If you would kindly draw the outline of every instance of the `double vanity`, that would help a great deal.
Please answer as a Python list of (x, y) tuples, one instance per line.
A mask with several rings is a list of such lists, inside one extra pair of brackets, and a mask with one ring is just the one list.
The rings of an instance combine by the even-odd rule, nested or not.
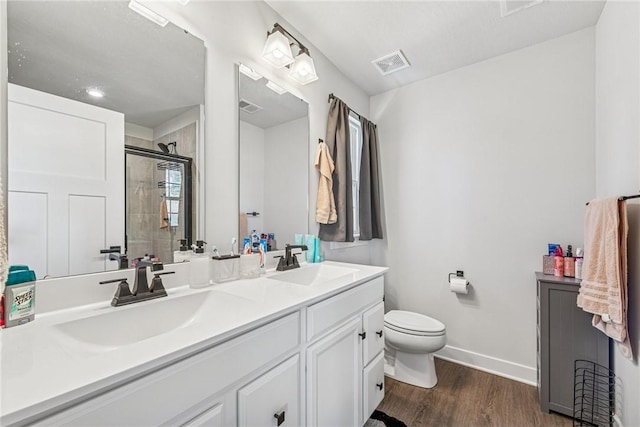
[[(1, 425), (76, 425), (297, 426), (362, 426), (384, 396), (383, 357), (383, 274), (387, 268), (331, 262), (317, 264), (304, 264), (299, 269), (283, 272), (269, 272), (260, 278), (234, 281), (199, 289), (185, 287), (186, 265), (172, 264), (177, 274), (166, 277), (167, 297), (120, 307), (111, 307), (109, 299), (82, 305), (55, 306), (56, 310), (37, 314), (33, 323), (1, 331)], [(56, 284), (57, 290), (47, 289), (47, 281), (38, 283), (38, 307), (48, 305), (39, 298), (64, 297), (69, 292), (69, 300), (82, 301), (80, 294), (101, 288), (97, 283), (78, 284), (80, 280), (91, 281), (94, 276), (81, 276), (75, 285)]]

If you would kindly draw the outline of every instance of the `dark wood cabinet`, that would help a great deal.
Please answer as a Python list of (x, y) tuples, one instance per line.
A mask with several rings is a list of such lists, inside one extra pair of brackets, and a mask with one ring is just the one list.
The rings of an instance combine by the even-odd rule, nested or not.
[(576, 303), (580, 281), (576, 279), (558, 277), (536, 273), (537, 281), (537, 381), (541, 411), (546, 412), (552, 411), (572, 416), (573, 412), (574, 364), (575, 359), (590, 360), (606, 367), (610, 366), (610, 342), (607, 336), (592, 326), (592, 315), (583, 311)]

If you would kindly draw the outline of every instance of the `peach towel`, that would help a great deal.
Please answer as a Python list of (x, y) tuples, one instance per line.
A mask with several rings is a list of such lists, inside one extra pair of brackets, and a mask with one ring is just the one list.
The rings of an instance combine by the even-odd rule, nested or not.
[(246, 212), (240, 212), (239, 215), (239, 247), (240, 251), (242, 248), (242, 244), (243, 238), (248, 236), (248, 217)]
[(323, 142), (319, 142), (315, 162), (315, 166), (319, 173), (318, 189), (316, 211), (316, 222), (323, 224), (332, 224), (337, 222), (337, 215), (335, 201), (333, 191), (333, 183), (332, 176), (335, 166), (327, 145)]
[(169, 220), (168, 215), (166, 199), (164, 198), (163, 197), (160, 206), (160, 229), (168, 229), (169, 225), (168, 218)]
[(594, 314), (592, 324), (614, 340), (625, 357), (632, 360), (632, 354), (627, 327), (627, 243), (628, 225), (625, 201), (619, 201), (617, 197), (591, 201), (587, 208), (584, 225), (585, 243), (584, 260), (580, 290), (576, 304), (586, 312)]

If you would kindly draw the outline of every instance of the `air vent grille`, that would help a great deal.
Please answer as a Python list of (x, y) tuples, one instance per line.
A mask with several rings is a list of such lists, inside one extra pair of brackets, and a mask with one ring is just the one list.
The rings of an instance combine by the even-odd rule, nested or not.
[(239, 108), (243, 111), (250, 114), (253, 114), (263, 109), (262, 107), (258, 106), (258, 105), (244, 99), (239, 100)]
[(399, 50), (372, 61), (372, 63), (378, 70), (382, 75), (386, 75), (406, 68), (410, 66), (408, 61), (401, 50)]
[(501, 16), (504, 17), (508, 16), (542, 3), (543, 0), (501, 0), (500, 4), (501, 8)]

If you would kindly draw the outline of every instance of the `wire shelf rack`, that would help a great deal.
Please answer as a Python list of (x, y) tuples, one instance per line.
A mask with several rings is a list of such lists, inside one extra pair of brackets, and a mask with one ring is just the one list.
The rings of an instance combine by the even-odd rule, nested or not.
[(574, 362), (574, 407), (573, 412), (574, 426), (613, 426), (613, 418), (615, 403), (615, 388), (616, 378), (614, 373), (610, 369), (591, 361), (578, 359)]

